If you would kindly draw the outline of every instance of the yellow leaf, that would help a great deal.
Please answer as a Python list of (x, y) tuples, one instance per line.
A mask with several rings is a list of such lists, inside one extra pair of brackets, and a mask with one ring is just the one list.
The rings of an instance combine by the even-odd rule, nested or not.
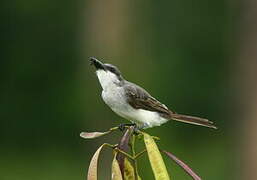
[(112, 164), (112, 180), (122, 180), (122, 176), (118, 162), (116, 158), (117, 152), (115, 152), (115, 153)]
[[(125, 157), (124, 164), (124, 180), (135, 180), (135, 173), (134, 168), (131, 164), (129, 160), (126, 158)], [(138, 176), (138, 178), (136, 179), (140, 180), (142, 179)]]
[(144, 134), (144, 140), (146, 147), (148, 155), (153, 172), (156, 180), (170, 180), (167, 170), (161, 155), (159, 150), (155, 142), (151, 136), (145, 133)]
[(99, 155), (101, 151), (104, 146), (103, 144), (102, 146), (100, 146), (93, 156), (90, 163), (89, 167), (88, 172), (87, 180), (97, 180), (97, 170)]
[(127, 180), (135, 180), (135, 175), (133, 166), (131, 164), (127, 158), (125, 158), (124, 163), (124, 179)]

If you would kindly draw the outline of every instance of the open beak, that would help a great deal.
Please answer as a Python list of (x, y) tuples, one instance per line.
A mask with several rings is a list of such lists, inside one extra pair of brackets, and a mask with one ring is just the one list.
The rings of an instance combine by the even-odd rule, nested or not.
[(105, 68), (104, 64), (100, 61), (93, 57), (88, 58), (90, 59), (90, 65), (94, 65), (97, 70), (101, 69), (105, 70)]

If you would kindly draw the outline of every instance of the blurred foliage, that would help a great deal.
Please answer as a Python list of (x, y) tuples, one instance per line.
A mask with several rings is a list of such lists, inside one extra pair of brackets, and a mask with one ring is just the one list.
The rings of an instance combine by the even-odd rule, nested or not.
[[(0, 157), (1, 161), (0, 170), (0, 179), (6, 180), (25, 179), (84, 179), (85, 171), (94, 149), (99, 146), (98, 142), (85, 144), (79, 137), (79, 132), (91, 129), (106, 129), (124, 121), (112, 112), (102, 101), (100, 97), (101, 89), (87, 60), (88, 56), (96, 56), (119, 67), (125, 78), (142, 86), (162, 102), (172, 109), (180, 113), (206, 117), (215, 122), (219, 128), (218, 132), (205, 128), (173, 122), (146, 131), (152, 134), (158, 134), (162, 140), (162, 145), (187, 161), (205, 179), (236, 179), (230, 175), (234, 168), (235, 130), (229, 126), (235, 121), (229, 107), (233, 96), (233, 89), (229, 86), (230, 74), (230, 64), (229, 53), (231, 28), (235, 22), (230, 19), (231, 8), (226, 0), (206, 1), (202, 0), (192, 1), (177, 0), (164, 2), (150, 1), (136, 1), (122, 2), (113, 0), (109, 2), (91, 1), (38, 1), (26, 0), (24, 1), (6, 1), (2, 2), (0, 14), (3, 18), (1, 32), (1, 47), (0, 76), (1, 80), (0, 97), (0, 111), (1, 117), (0, 134), (1, 142)], [(190, 179), (179, 170), (167, 164), (167, 169), (172, 171), (174, 179)], [(150, 167), (146, 167), (141, 179), (152, 179)], [(121, 22), (122, 34), (115, 26)], [(144, 156), (139, 164), (146, 164), (147, 160)], [(111, 159), (103, 160), (103, 164), (108, 165)], [(99, 177), (106, 178), (109, 174), (102, 173)], [(118, 138), (117, 134), (113, 134), (113, 143)]]

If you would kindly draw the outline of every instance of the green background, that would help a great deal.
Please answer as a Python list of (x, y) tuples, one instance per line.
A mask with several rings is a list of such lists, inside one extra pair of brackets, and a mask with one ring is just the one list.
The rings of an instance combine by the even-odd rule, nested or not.
[[(236, 142), (236, 127), (236, 120), (233, 113), (234, 90), (230, 84), (233, 80), (232, 57), (234, 46), (233, 36), (235, 32), (234, 27), (238, 19), (233, 15), (235, 10), (228, 2), (221, 0), (212, 1), (208, 0), (138, 1), (74, 1), (27, 0), (23, 1), (6, 1), (0, 6), (2, 19), (1, 35), (0, 76), (1, 80), (0, 107), (1, 120), (0, 133), (0, 180), (38, 180), (75, 179), (80, 180), (85, 179), (90, 159), (97, 148), (104, 142), (117, 143), (122, 133), (118, 132), (96, 140), (85, 140), (78, 137), (81, 131), (104, 131), (125, 121), (116, 115), (105, 105), (100, 96), (101, 90), (93, 69), (89, 64), (88, 57), (94, 56), (104, 61), (118, 66), (125, 78), (147, 89), (152, 95), (172, 109), (180, 113), (205, 117), (215, 122), (220, 129), (216, 130), (175, 122), (171, 122), (145, 131), (161, 138), (159, 146), (173, 153), (186, 162), (204, 179), (210, 180), (235, 179), (240, 172), (235, 172), (238, 165), (236, 154), (238, 146)], [(100, 179), (110, 179), (111, 150), (105, 150), (101, 157), (99, 172)], [(168, 170), (174, 179), (191, 179), (177, 165), (165, 159)], [(147, 157), (140, 159), (139, 170), (142, 179), (154, 179)]]

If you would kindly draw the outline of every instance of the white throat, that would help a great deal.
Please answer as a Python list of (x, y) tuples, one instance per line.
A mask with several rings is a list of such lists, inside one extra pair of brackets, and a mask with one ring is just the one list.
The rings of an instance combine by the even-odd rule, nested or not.
[(97, 70), (96, 73), (100, 83), (104, 91), (105, 90), (106, 90), (110, 88), (117, 87), (117, 85), (120, 81), (115, 74), (109, 71), (101, 70)]

